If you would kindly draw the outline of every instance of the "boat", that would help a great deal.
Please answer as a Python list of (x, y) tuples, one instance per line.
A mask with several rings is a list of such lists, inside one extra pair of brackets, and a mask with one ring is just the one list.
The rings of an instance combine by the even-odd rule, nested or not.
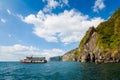
[(20, 60), (21, 63), (47, 63), (47, 59), (46, 61), (45, 57), (38, 57), (28, 56), (24, 59)]

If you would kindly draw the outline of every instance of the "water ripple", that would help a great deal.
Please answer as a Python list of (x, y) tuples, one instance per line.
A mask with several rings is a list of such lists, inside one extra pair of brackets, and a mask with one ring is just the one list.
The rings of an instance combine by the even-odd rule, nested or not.
[(49, 62), (45, 64), (22, 64), (18, 62), (12, 62), (14, 63), (8, 62), (0, 62), (0, 80), (120, 80), (120, 63), (114, 63), (102, 64), (98, 65), (94, 63), (87, 63), (71, 62)]

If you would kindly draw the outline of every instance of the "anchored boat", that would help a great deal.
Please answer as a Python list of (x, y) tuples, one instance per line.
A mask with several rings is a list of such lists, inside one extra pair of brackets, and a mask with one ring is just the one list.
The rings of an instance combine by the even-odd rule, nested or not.
[(47, 63), (47, 59), (46, 61), (45, 57), (36, 57), (28, 56), (24, 59), (19, 61), (22, 63)]

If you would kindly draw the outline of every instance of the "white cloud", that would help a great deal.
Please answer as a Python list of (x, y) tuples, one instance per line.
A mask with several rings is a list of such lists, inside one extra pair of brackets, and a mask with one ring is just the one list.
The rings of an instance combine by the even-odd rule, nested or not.
[(96, 0), (94, 6), (93, 7), (93, 11), (98, 13), (100, 9), (101, 11), (104, 7), (105, 8), (104, 0)]
[(6, 23), (6, 20), (2, 18), (1, 21), (2, 23)]
[(56, 48), (53, 49), (47, 49), (43, 50), (41, 54), (42, 56), (46, 56), (46, 58), (52, 57), (55, 56), (61, 56), (66, 52), (60, 49), (54, 49)]
[(51, 12), (51, 10), (56, 8), (59, 4), (56, 0), (48, 0), (48, 3), (43, 10), (45, 12)]
[(58, 55), (61, 55), (65, 52), (60, 49), (52, 49), (46, 50), (48, 49), (43, 50), (43, 51), (35, 47), (31, 46), (26, 46), (18, 44), (11, 46), (0, 46), (0, 61), (17, 61), (27, 56), (32, 56), (30, 55), (37, 56), (43, 56), (47, 58)]
[(43, 2), (47, 2), (47, 4), (43, 9), (44, 12), (50, 12), (57, 7), (63, 7), (64, 5), (68, 5), (68, 0), (57, 0), (59, 1), (55, 0), (42, 0)]
[(11, 15), (11, 11), (8, 9), (6, 10), (9, 15)]
[(59, 15), (53, 14), (45, 14), (41, 11), (39, 11), (37, 15), (31, 14), (24, 18), (22, 16), (21, 18), (23, 21), (29, 24), (33, 24), (34, 25), (33, 32), (36, 35), (41, 38), (44, 38), (46, 41), (51, 42), (56, 42), (60, 41), (66, 44), (74, 42), (79, 42), (80, 40), (83, 36), (86, 31), (89, 27), (94, 26), (96, 27), (100, 22), (104, 21), (104, 19), (102, 19), (99, 17), (97, 17), (90, 19), (88, 15), (84, 15), (81, 13), (74, 10), (69, 10), (71, 11), (66, 10), (62, 13), (57, 14)]

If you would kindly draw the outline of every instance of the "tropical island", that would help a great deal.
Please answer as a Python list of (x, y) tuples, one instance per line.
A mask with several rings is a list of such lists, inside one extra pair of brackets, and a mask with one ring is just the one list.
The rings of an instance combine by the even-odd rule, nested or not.
[(105, 62), (103, 63), (112, 62), (120, 62), (120, 7), (108, 20), (99, 24), (96, 28), (93, 26), (89, 28), (85, 35), (80, 42), (80, 43), (78, 47), (78, 48), (72, 50), (64, 54), (62, 58), (62, 61), (71, 61), (88, 62)]

